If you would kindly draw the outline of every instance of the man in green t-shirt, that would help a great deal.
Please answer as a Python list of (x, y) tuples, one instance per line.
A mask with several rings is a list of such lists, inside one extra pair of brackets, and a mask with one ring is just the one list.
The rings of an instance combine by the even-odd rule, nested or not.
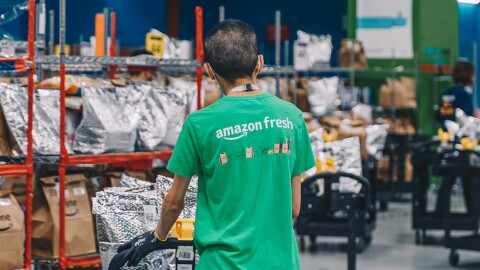
[(112, 261), (110, 270), (128, 263), (129, 267), (135, 265), (151, 251), (175, 246), (175, 239), (168, 238), (169, 231), (183, 209), (186, 191), (192, 176), (198, 174), (198, 194), (194, 241), (201, 257), (196, 270), (254, 269), (299, 270), (298, 251), (292, 221), (300, 211), (301, 184), (300, 175), (315, 165), (309, 138), (302, 114), (294, 105), (264, 92), (255, 85), (256, 77), (263, 69), (263, 56), (258, 54), (257, 39), (253, 29), (241, 21), (227, 20), (214, 27), (205, 37), (205, 69), (209, 76), (216, 81), (219, 88), (225, 96), (212, 105), (189, 115), (185, 123), (167, 168), (175, 174), (173, 186), (164, 200), (159, 224), (155, 231), (142, 234), (118, 249), (119, 254)]

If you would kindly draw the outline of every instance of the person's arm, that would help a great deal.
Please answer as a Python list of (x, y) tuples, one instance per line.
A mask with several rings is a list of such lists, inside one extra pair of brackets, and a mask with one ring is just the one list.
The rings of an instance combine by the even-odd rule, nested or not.
[(297, 218), (300, 212), (301, 202), (301, 180), (300, 176), (295, 176), (291, 178), (292, 196), (292, 218)]
[(156, 235), (161, 239), (166, 239), (170, 230), (175, 223), (185, 206), (185, 197), (191, 178), (192, 177), (184, 177), (179, 175), (175, 175), (172, 187), (167, 194), (164, 199), (161, 212), (160, 219), (156, 229)]

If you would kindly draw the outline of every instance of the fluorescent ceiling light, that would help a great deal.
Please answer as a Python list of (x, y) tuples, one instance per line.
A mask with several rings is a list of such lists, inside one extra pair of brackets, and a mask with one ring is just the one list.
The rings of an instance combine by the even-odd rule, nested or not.
[(479, 4), (480, 2), (480, 0), (456, 0), (460, 3), (473, 4)]

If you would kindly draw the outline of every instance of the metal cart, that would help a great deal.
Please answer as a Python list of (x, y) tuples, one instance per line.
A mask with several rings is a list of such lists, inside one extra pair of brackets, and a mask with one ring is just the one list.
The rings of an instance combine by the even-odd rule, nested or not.
[[(363, 246), (368, 246), (371, 242), (373, 238), (372, 233), (376, 225), (376, 216), (373, 210), (375, 207), (371, 199), (371, 188), (368, 180), (360, 176), (342, 172), (335, 173), (323, 173), (315, 175), (305, 180), (302, 184), (302, 199), (301, 212), (296, 224), (297, 233), (300, 237), (300, 251), (305, 251), (306, 247), (305, 240), (305, 236), (309, 236), (313, 246), (315, 246), (315, 240), (317, 236), (343, 236), (348, 238), (348, 270), (354, 270), (356, 266), (357, 242), (357, 237), (363, 241)], [(340, 182), (340, 178), (349, 178), (357, 181), (362, 185), (362, 189), (358, 194), (352, 193), (341, 193), (339, 189)], [(347, 213), (347, 217), (341, 218), (335, 217), (334, 212), (343, 211)], [(323, 185), (317, 185), (320, 180), (323, 180)], [(319, 194), (323, 186), (324, 191), (323, 194)]]
[(456, 237), (451, 236), (451, 231), (454, 230), (454, 226), (457, 222), (456, 218), (449, 213), (451, 203), (450, 192), (447, 188), (441, 196), (445, 196), (444, 214), (445, 242), (445, 247), (450, 249), (449, 263), (453, 266), (458, 265), (460, 258), (458, 250), (480, 251), (480, 236), (478, 233), (480, 213), (480, 203), (478, 197), (480, 189), (480, 153), (466, 150), (462, 151), (458, 150), (448, 150), (440, 154), (438, 165), (435, 166), (435, 172), (439, 175), (443, 176), (445, 181), (452, 183), (458, 177), (471, 179), (471, 189), (463, 192), (469, 192), (472, 197), (471, 204), (469, 208), (470, 215), (472, 220), (475, 224), (474, 233), (468, 236)]

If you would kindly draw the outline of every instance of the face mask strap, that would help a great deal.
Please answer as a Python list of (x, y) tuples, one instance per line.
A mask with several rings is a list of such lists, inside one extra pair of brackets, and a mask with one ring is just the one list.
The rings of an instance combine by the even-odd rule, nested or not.
[(225, 93), (223, 89), (219, 83), (216, 77), (216, 75), (214, 71), (213, 70), (213, 69), (209, 63), (207, 63), (213, 75), (216, 85), (220, 92), (223, 98), (224, 95), (225, 97)]

